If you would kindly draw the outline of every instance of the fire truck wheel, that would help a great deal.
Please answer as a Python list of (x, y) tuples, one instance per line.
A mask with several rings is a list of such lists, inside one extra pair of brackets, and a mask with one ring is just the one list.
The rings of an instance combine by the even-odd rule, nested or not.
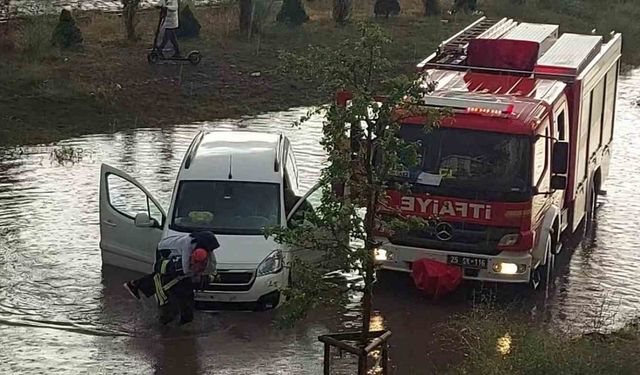
[(535, 269), (531, 271), (531, 276), (530, 287), (534, 290), (546, 288), (552, 284), (554, 271), (555, 261), (555, 256), (552, 250), (553, 241), (550, 233), (547, 237), (545, 253), (546, 260), (545, 265), (540, 265)]
[(595, 213), (597, 205), (597, 193), (592, 183), (590, 190), (587, 213), (586, 214), (586, 228), (588, 234), (592, 231), (594, 225)]

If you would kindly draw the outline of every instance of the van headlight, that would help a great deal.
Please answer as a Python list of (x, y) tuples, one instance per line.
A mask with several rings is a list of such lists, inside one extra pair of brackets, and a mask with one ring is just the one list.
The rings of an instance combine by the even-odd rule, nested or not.
[(283, 255), (281, 250), (275, 250), (266, 257), (260, 264), (257, 268), (257, 276), (261, 276), (278, 273), (282, 270), (283, 266)]

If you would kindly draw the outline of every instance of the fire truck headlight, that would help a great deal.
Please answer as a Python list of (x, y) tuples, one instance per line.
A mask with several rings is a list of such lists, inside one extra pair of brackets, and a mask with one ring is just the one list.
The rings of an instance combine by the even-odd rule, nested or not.
[(393, 253), (384, 249), (375, 248), (374, 252), (375, 260), (378, 261), (383, 261), (392, 260), (393, 258)]
[(495, 273), (503, 274), (508, 275), (520, 274), (526, 272), (527, 266), (522, 264), (508, 263), (499, 262), (494, 264), (492, 268)]
[(499, 242), (497, 246), (501, 247), (505, 247), (512, 246), (516, 244), (517, 244), (520, 239), (520, 234), (518, 233), (514, 233), (512, 234), (507, 234), (502, 237)]

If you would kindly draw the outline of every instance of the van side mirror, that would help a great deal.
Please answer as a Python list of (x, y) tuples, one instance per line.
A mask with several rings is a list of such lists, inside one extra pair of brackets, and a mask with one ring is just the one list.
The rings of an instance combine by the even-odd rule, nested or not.
[(146, 213), (138, 213), (135, 217), (134, 221), (134, 225), (137, 227), (141, 227), (145, 228), (157, 226), (157, 223), (155, 219), (150, 218), (148, 214)]
[(569, 154), (569, 142), (557, 141), (553, 146), (552, 171), (553, 174), (566, 174), (568, 170)]
[(561, 176), (555, 175), (551, 177), (551, 189), (554, 190), (564, 190), (566, 189), (567, 179), (565, 176)]

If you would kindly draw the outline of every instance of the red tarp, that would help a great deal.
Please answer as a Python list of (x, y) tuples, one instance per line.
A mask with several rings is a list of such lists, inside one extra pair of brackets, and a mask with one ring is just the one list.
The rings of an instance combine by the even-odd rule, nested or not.
[(511, 40), (503, 39), (470, 39), (467, 51), (467, 66), (501, 69), (525, 71), (533, 71), (538, 59), (539, 47), (538, 43), (530, 41)]
[(450, 265), (430, 259), (423, 258), (413, 262), (411, 274), (417, 288), (436, 299), (452, 292), (462, 283), (462, 268)]

